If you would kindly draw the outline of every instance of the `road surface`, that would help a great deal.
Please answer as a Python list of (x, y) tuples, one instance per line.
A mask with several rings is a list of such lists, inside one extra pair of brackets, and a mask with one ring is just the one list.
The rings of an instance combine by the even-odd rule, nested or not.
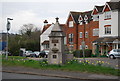
[(89, 81), (87, 80), (81, 80), (75, 79), (63, 78), (57, 77), (43, 76), (36, 75), (22, 74), (12, 73), (2, 72), (2, 81), (41, 81), (39, 80), (44, 81), (45, 80), (46, 81), (50, 81), (48, 80), (53, 81), (58, 81), (56, 80), (61, 81)]
[(64, 78), (54, 77), (45, 76), (33, 75), (23, 74), (9, 73), (3, 72), (2, 75), (2, 79), (66, 79), (68, 78)]

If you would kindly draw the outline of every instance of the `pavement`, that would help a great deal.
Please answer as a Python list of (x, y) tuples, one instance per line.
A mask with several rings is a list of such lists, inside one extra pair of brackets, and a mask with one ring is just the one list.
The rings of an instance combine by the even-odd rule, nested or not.
[(73, 79), (88, 80), (107, 80), (105, 81), (110, 80), (120, 81), (120, 80), (119, 76), (106, 75), (98, 74), (87, 73), (83, 72), (85, 73), (78, 72), (66, 71), (56, 70), (52, 70), (38, 69), (30, 68), (22, 67), (18, 67), (8, 66), (10, 67), (3, 66), (2, 68), (2, 72), (14, 73), (27, 74), (33, 75), (46, 76), (55, 77), (68, 78)]

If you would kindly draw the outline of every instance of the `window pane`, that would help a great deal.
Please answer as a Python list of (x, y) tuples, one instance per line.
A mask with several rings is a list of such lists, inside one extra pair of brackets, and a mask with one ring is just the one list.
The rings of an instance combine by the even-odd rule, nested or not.
[(82, 38), (82, 32), (80, 32), (79, 36), (80, 34), (80, 38)]
[(111, 27), (105, 27), (105, 34), (111, 34)]
[(53, 58), (56, 59), (57, 57), (57, 55), (53, 55)]
[(69, 21), (69, 27), (73, 27), (73, 21)]
[(85, 32), (85, 38), (88, 38), (88, 32)]
[(111, 18), (111, 12), (109, 11), (110, 12), (105, 12), (105, 19)]

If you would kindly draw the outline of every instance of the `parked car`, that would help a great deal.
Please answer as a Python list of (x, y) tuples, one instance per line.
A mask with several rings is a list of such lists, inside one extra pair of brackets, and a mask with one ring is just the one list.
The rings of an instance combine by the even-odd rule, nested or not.
[(50, 50), (44, 50), (40, 52), (40, 57), (44, 57), (42, 58), (46, 57), (47, 59), (49, 51)]
[(114, 49), (112, 50), (111, 50), (107, 56), (112, 59), (114, 59), (120, 57), (120, 49)]
[(1, 53), (2, 55), (6, 55), (7, 52), (8, 56), (12, 56), (13, 55), (9, 52), (3, 51)]
[(40, 52), (38, 51), (34, 51), (34, 52), (37, 58), (38, 57), (40, 56)]
[(30, 51), (25, 51), (25, 56), (28, 57), (28, 56), (32, 57), (36, 57), (35, 53), (29, 50)]

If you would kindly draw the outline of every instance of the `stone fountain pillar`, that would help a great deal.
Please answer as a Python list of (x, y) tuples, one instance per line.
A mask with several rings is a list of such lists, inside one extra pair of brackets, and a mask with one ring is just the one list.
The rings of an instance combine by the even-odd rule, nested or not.
[(64, 46), (64, 39), (65, 35), (62, 29), (62, 27), (60, 27), (60, 25), (58, 21), (59, 18), (56, 18), (56, 22), (52, 30), (51, 31), (50, 36), (49, 34), (49, 39), (50, 51), (48, 55), (48, 63), (51, 64), (64, 64), (65, 62), (65, 56), (64, 49), (65, 51)]

